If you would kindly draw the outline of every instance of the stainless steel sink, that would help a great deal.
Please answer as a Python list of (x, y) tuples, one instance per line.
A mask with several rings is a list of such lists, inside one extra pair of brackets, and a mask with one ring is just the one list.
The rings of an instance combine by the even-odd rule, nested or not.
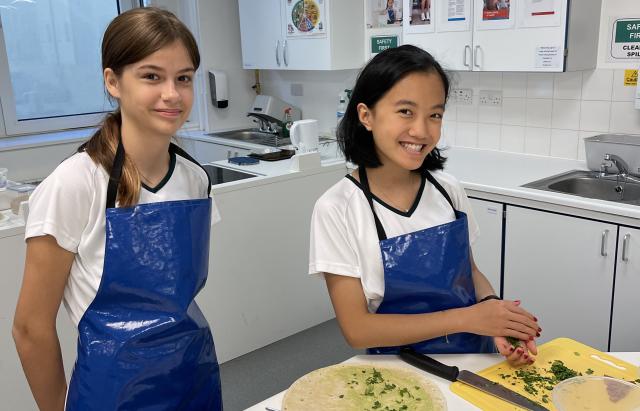
[(629, 204), (640, 205), (640, 183), (627, 179), (620, 177), (617, 182), (615, 176), (599, 177), (591, 171), (576, 170), (535, 181), (522, 186), (524, 187), (575, 195), (583, 197), (616, 202)]
[(290, 139), (281, 137), (275, 134), (260, 131), (253, 129), (244, 129), (240, 130), (235, 130), (223, 132), (218, 132), (207, 134), (211, 136), (240, 141), (269, 146), (276, 147), (282, 146), (290, 144)]

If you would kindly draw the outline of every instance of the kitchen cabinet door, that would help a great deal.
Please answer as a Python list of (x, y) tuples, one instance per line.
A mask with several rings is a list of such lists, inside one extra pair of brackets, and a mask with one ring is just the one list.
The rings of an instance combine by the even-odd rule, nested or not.
[[(432, 30), (426, 25), (417, 24), (413, 25), (408, 11), (415, 4), (415, 0), (404, 0), (403, 7), (404, 12), (403, 23), (403, 44), (412, 44), (429, 52), (442, 66), (446, 70), (468, 71), (472, 70), (472, 14), (471, 10), (472, 0), (464, 0), (462, 10), (464, 10), (463, 15), (453, 16), (449, 14), (451, 11), (445, 2), (431, 1), (432, 12), (431, 17)], [(418, 16), (414, 14), (414, 24)]]
[(474, 215), (480, 229), (480, 234), (473, 245), (472, 248), (474, 260), (479, 269), (487, 278), (495, 290), (496, 294), (500, 294), (501, 285), (502, 245), (503, 209), (503, 204), (471, 198), (470, 201)]
[(243, 67), (247, 69), (259, 68), (264, 69), (278, 69), (283, 65), (282, 56), (282, 37), (280, 0), (238, 0), (239, 10), (240, 29)]
[(610, 351), (640, 351), (640, 328), (638, 318), (638, 301), (640, 293), (640, 230), (621, 226), (619, 232), (617, 263), (616, 270), (611, 333)]
[(544, 342), (559, 337), (569, 337), (600, 350), (607, 350), (617, 232), (617, 225), (512, 206), (507, 206), (505, 225), (504, 297), (513, 300), (520, 299), (524, 308), (538, 317), (543, 332), (539, 341)]

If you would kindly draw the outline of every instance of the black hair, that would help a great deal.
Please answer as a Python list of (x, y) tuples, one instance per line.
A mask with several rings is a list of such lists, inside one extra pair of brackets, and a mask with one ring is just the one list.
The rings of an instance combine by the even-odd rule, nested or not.
[[(361, 124), (357, 110), (357, 104), (362, 103), (372, 109), (376, 104), (396, 83), (412, 73), (437, 73), (441, 78), (445, 93), (445, 103), (449, 94), (450, 83), (447, 75), (439, 63), (427, 52), (417, 47), (410, 45), (403, 45), (399, 47), (388, 49), (378, 54), (369, 61), (359, 74), (343, 118), (338, 125), (337, 134), (338, 144), (346, 159), (360, 167), (374, 168), (383, 165), (376, 153), (372, 133)], [(446, 158), (442, 156), (439, 148), (434, 148), (427, 156), (418, 171), (443, 169)]]

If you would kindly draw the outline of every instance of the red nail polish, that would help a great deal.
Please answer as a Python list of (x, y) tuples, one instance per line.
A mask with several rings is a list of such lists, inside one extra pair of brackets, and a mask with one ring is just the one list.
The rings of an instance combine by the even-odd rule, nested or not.
[(513, 345), (512, 347), (511, 345), (509, 348), (510, 351), (513, 351), (514, 349)]
[(526, 360), (530, 357), (526, 354), (524, 356), (525, 361)]
[(538, 328), (538, 332), (541, 332), (543, 330), (540, 328)]
[(539, 332), (535, 335), (538, 337), (540, 337), (541, 334)]
[(536, 321), (538, 321), (537, 317), (534, 316), (534, 321), (538, 322)]
[(514, 301), (516, 304), (520, 304), (521, 300), (516, 300)]

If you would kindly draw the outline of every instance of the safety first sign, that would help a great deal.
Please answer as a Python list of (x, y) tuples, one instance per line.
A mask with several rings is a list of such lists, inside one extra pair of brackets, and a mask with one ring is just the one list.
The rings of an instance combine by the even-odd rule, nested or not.
[(640, 59), (640, 18), (636, 18), (634, 19), (618, 19), (614, 21), (613, 27), (611, 47), (611, 58), (618, 60)]

